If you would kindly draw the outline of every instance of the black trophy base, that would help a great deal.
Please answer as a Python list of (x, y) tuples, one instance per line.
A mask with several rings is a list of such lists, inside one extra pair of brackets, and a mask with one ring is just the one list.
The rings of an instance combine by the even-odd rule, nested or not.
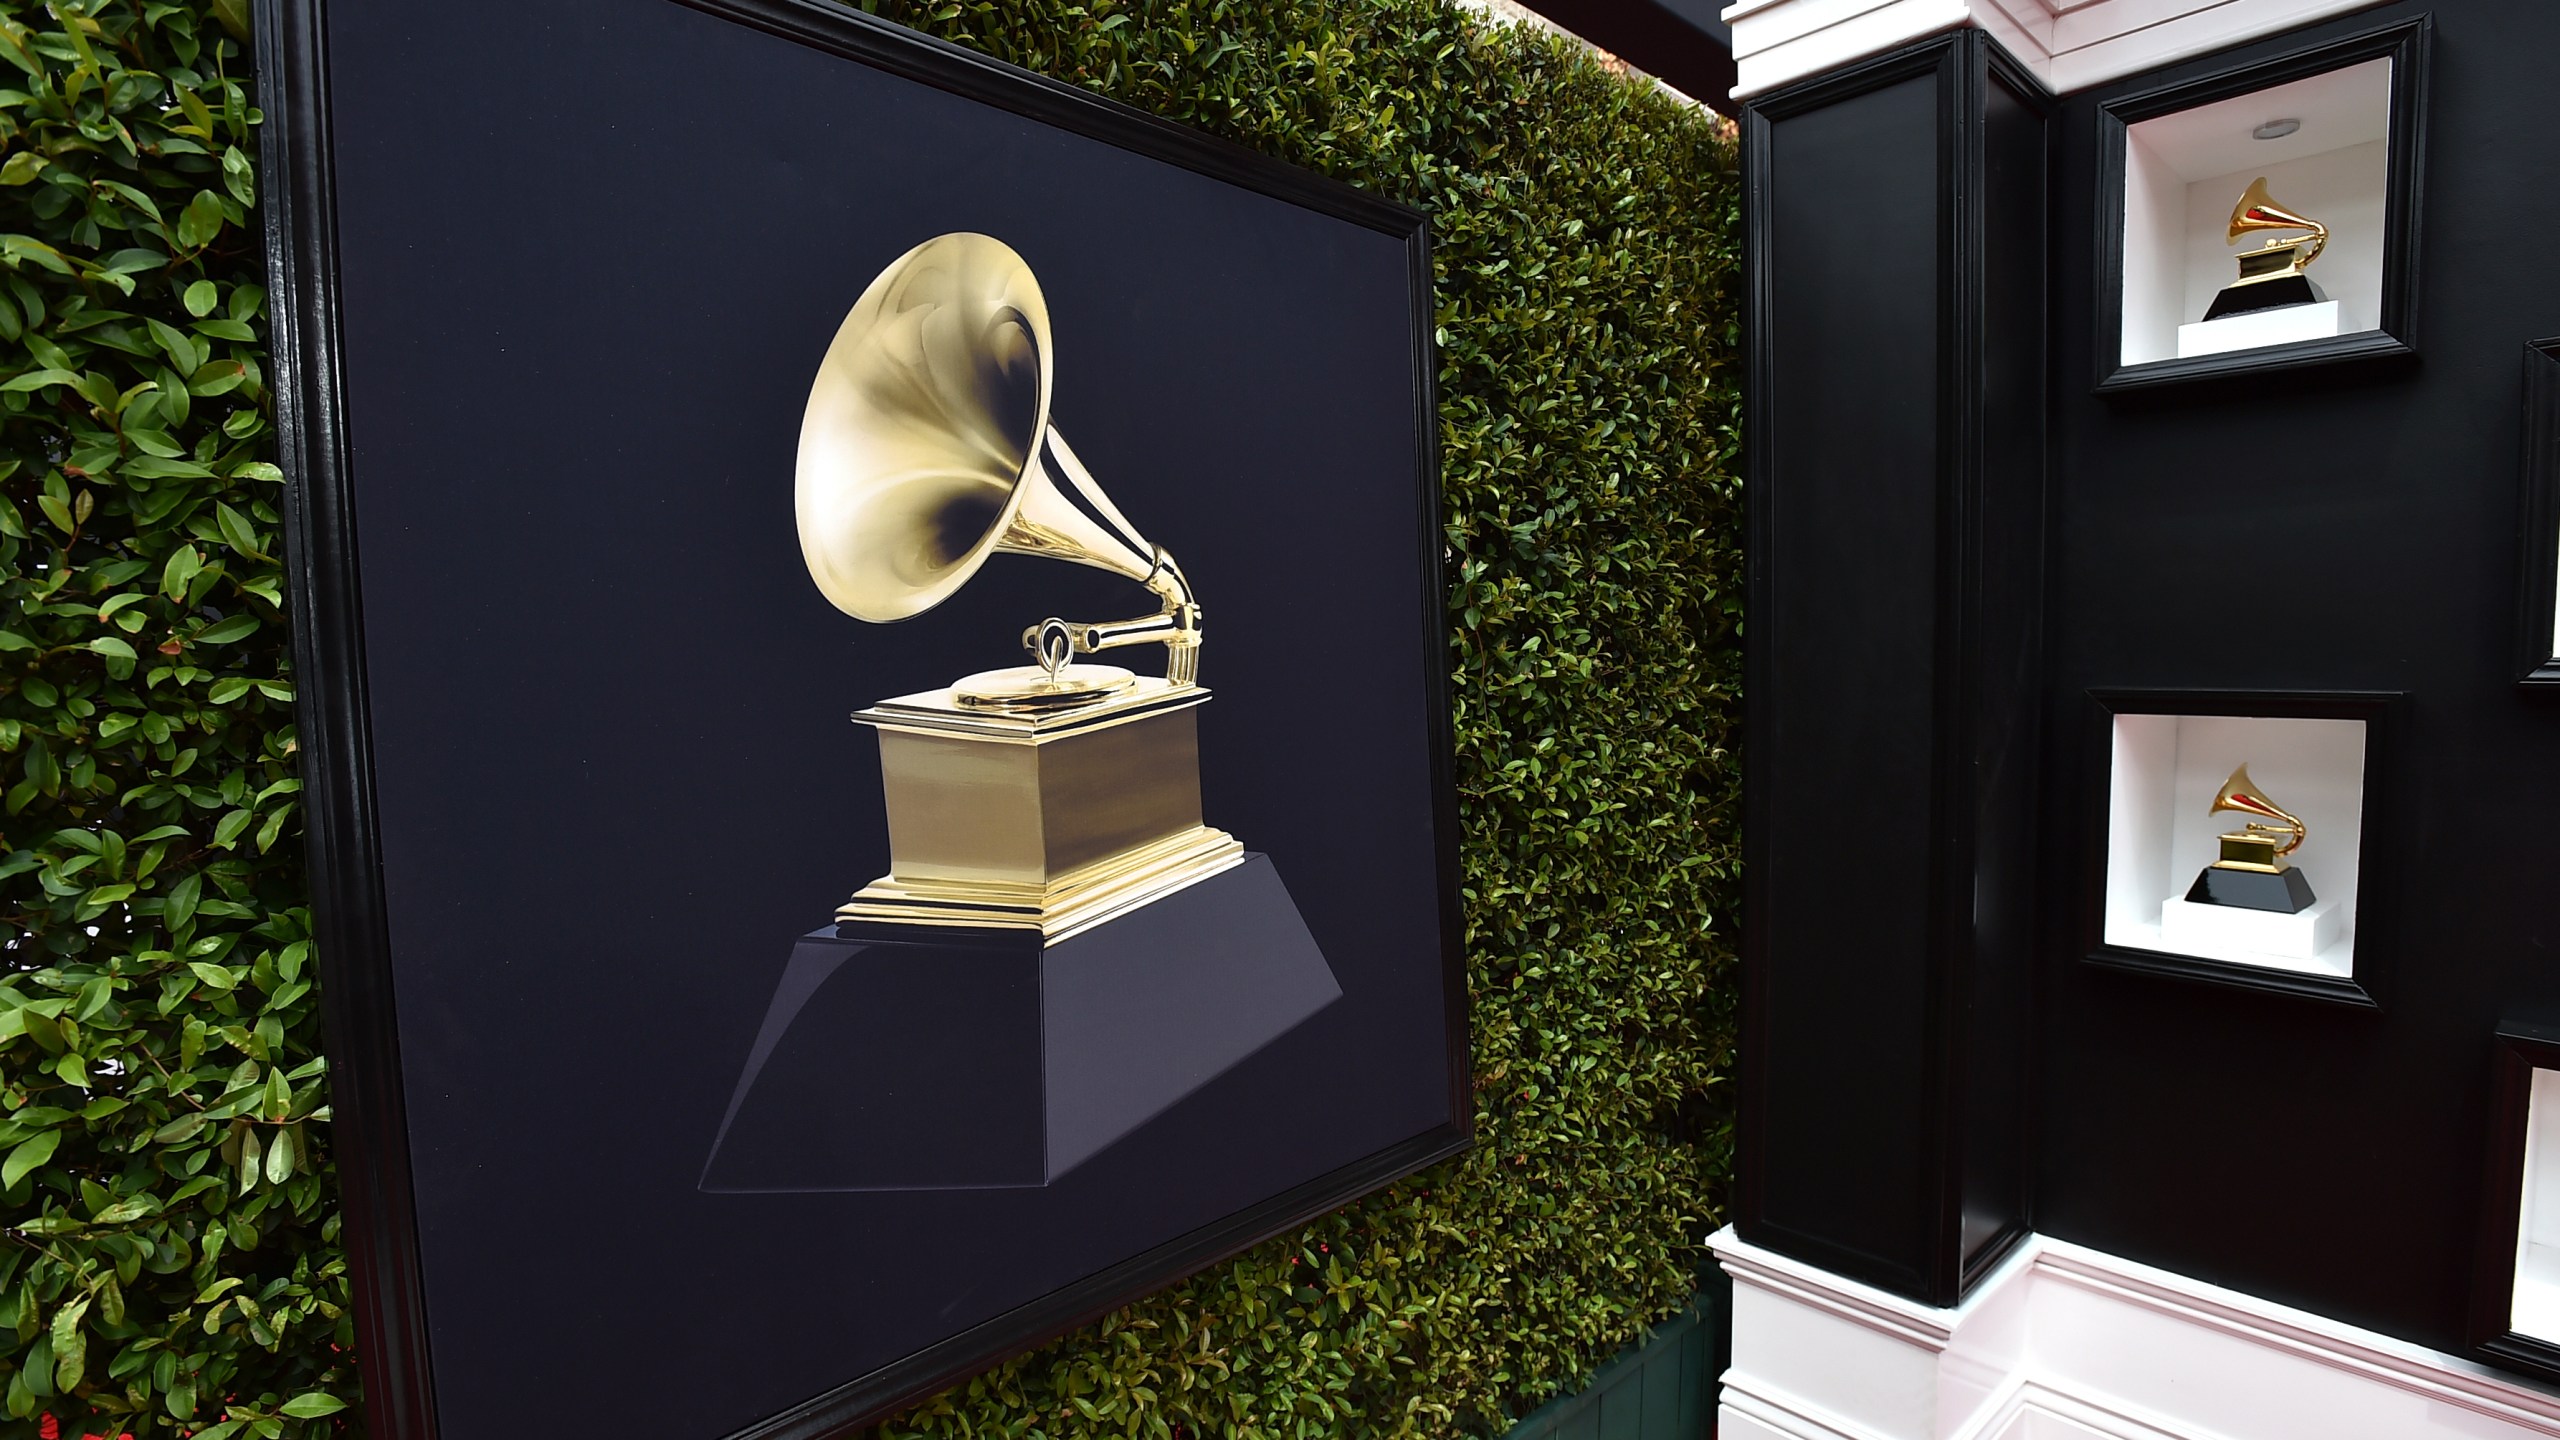
[(1248, 854), (1240, 864), (1064, 940), (1045, 944), (1038, 932), (831, 924), (798, 940), (750, 1053), (700, 1184), (711, 1192), (910, 1190), (1044, 1186), (1138, 1128), (1340, 998), (1340, 987), (1267, 855)]
[(2209, 904), (2297, 915), (2317, 902), (2314, 892), (2300, 870), (2289, 867), (2277, 873), (2228, 869), (2209, 866), (2202, 871), (2185, 897), (2188, 903)]
[(2232, 285), (2219, 291), (2202, 318), (2207, 321), (2291, 306), (2324, 302), (2327, 298), (2314, 281), (2300, 274), (2289, 274), (2272, 279)]

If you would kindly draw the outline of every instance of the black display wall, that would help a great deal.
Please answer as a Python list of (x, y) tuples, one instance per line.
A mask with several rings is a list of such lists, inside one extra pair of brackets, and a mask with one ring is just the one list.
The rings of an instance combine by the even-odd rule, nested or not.
[[(2501, 1023), (2560, 1016), (2559, 930), (2546, 899), (2560, 817), (2560, 704), (2516, 683), (2525, 344), (2560, 332), (2560, 270), (2531, 257), (2560, 222), (2560, 160), (2546, 140), (2560, 7), (2450, 0), (2386, 5), (2053, 101), (2005, 83), (1998, 50), (1977, 33), (1946, 35), (1761, 99), (1750, 114), (1753, 278), (1750, 881), (1739, 1228), (1746, 1239), (1920, 1299), (1951, 1302), (2022, 1226), (2449, 1351), (2461, 1352), (2490, 1164), (2492, 1034)], [(2418, 71), (2393, 149), (2416, 214), (2405, 231), (2405, 354), (2099, 392), (2103, 105), (2362, 35)], [(2091, 957), (2107, 841), (2106, 708), (2116, 707), (2368, 718), (2353, 983), (2305, 984)]]
[[(2560, 8), (2486, 0), (2388, 6), (2058, 101), (2055, 111), (2048, 766), (2048, 868), (2040, 963), (2034, 1220), (2038, 1230), (2446, 1350), (2459, 1351), (2487, 1150), (2491, 1031), (2503, 1015), (2560, 1007), (2549, 884), (2560, 816), (2560, 710), (2515, 686), (2518, 484), (2524, 342), (2560, 331), (2560, 269), (2525, 257), (2560, 223), (2560, 159), (2547, 142), (2551, 66), (2560, 53)], [(2174, 385), (2142, 395), (2094, 395), (2098, 108), (2111, 97), (2431, 12), (2435, 21), (2425, 123), (2413, 358)], [(2363, 887), (2396, 921), (2357, 962), (2376, 1009), (2125, 972), (2086, 963), (2078, 878), (2092, 866), (2085, 800), (2087, 690), (2108, 687), (2405, 693), (2385, 784), (2394, 817)]]

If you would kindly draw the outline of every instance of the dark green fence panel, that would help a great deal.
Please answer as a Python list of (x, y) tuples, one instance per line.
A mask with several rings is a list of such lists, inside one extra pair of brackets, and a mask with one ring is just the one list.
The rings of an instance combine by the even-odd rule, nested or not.
[(1507, 1440), (1701, 1440), (1714, 1434), (1718, 1380), (1730, 1356), (1726, 1324), (1730, 1295), (1728, 1283), (1716, 1274), (1682, 1310), (1634, 1346), (1604, 1364), (1583, 1390), (1551, 1402), (1520, 1421), (1508, 1434)]

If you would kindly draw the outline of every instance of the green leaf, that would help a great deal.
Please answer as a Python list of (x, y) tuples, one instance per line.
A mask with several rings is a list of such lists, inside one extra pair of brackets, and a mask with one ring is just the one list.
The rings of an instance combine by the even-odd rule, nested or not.
[(154, 1197), (146, 1194), (115, 1203), (92, 1217), (91, 1224), (97, 1226), (125, 1224), (158, 1212), (160, 1205)]
[(32, 151), (22, 150), (9, 156), (6, 162), (0, 162), (0, 186), (17, 186), (27, 184), (36, 178), (51, 163), (42, 156)]
[(84, 1294), (64, 1305), (56, 1312), (50, 1330), (55, 1366), (54, 1382), (57, 1393), (68, 1394), (76, 1391), (83, 1377), (86, 1351), (86, 1338), (82, 1323), (92, 1303), (93, 1296)]
[(17, 1144), (0, 1164), (0, 1189), (13, 1188), (25, 1177), (51, 1158), (60, 1143), (61, 1133), (58, 1129), (47, 1129)]
[(128, 425), (123, 432), (125, 438), (135, 446), (150, 455), (163, 458), (175, 458), (186, 454), (184, 447), (165, 431), (142, 426)]
[(64, 369), (44, 368), (26, 372), (0, 383), (0, 392), (26, 392), (54, 385), (77, 385), (82, 377)]
[(260, 622), (253, 615), (241, 614), (219, 621), (197, 635), (194, 641), (201, 644), (228, 644), (244, 638), (258, 631)]
[(191, 460), (166, 458), (144, 455), (130, 460), (121, 467), (125, 474), (139, 479), (191, 479), (208, 478), (213, 474), (208, 466)]
[(171, 888), (165, 912), (167, 922), (173, 929), (182, 930), (188, 925), (198, 907), (202, 884), (202, 872), (191, 872), (176, 882)]
[(211, 191), (199, 191), (187, 205), (178, 222), (176, 233), (177, 244), (190, 250), (201, 249), (220, 233), (225, 218), (219, 201)]
[(189, 583), (202, 568), (202, 556), (192, 545), (180, 547), (172, 552), (165, 563), (159, 588), (164, 597), (174, 599), (184, 594)]
[(280, 1413), (297, 1418), (310, 1419), (336, 1413), (347, 1408), (345, 1402), (325, 1392), (313, 1391), (296, 1396), (280, 1407)]
[(228, 992), (236, 986), (237, 978), (228, 967), (202, 962), (190, 962), (189, 969), (208, 987), (219, 992)]
[(118, 659), (131, 660), (137, 658), (132, 646), (122, 639), (110, 636), (104, 636), (91, 639), (84, 648), (96, 653)]
[(197, 280), (187, 287), (182, 303), (191, 316), (201, 317), (210, 314), (218, 302), (218, 289), (211, 280)]

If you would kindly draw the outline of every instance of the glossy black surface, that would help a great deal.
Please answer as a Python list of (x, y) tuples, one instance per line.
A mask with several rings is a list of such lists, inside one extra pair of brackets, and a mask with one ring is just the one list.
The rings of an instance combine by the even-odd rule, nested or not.
[[(1751, 575), (1744, 1083), (1737, 1224), (1746, 1237), (1900, 1292), (1947, 1303), (2018, 1236), (2023, 1219), (2025, 985), (2036, 773), (2042, 518), (2044, 136), (2040, 96), (1974, 31), (1961, 31), (1758, 102), (1748, 120), (1751, 222)], [(1842, 904), (1844, 866), (1854, 863), (1859, 902)]]
[(2235, 870), (2212, 865), (2202, 869), (2184, 897), (2188, 902), (2259, 910), (2285, 914), (2298, 914), (2317, 902), (2309, 882), (2298, 868), (2288, 867), (2279, 873)]
[(2326, 298), (2307, 276), (2289, 275), (2242, 285), (2229, 286), (2218, 292), (2201, 319), (2212, 320), (2305, 304), (2318, 303)]

